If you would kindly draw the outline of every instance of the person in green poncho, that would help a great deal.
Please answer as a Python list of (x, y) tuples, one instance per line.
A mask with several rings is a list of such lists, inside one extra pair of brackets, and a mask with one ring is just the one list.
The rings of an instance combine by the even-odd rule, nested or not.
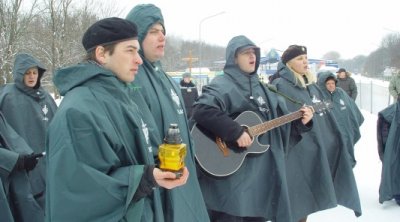
[(87, 53), (85, 62), (58, 70), (55, 74), (54, 83), (64, 98), (49, 127), (46, 146), (48, 168), (47, 173), (48, 184), (46, 192), (46, 221), (103, 222), (119, 221), (142, 222), (147, 221), (164, 222), (164, 217), (159, 187), (170, 189), (186, 184), (189, 174), (188, 169), (184, 167), (182, 176), (178, 178), (171, 172), (164, 172), (155, 166), (153, 153), (155, 149), (150, 142), (151, 127), (142, 116), (141, 112), (130, 96), (130, 84), (135, 78), (142, 61), (138, 53), (140, 47), (137, 37), (137, 28), (135, 24), (124, 19), (113, 17), (100, 20), (88, 28), (81, 41)]
[[(335, 207), (339, 204), (353, 210), (356, 216), (361, 216), (361, 206), (357, 186), (348, 152), (350, 150), (341, 133), (335, 117), (331, 111), (315, 113), (313, 120), (314, 124), (312, 130), (302, 135), (303, 139), (288, 152), (286, 160), (286, 166), (292, 215), (296, 221), (307, 221), (307, 216), (315, 212), (324, 210)], [(315, 75), (309, 71), (308, 66), (307, 47), (299, 45), (291, 45), (284, 51), (278, 64), (278, 73), (272, 83), (279, 91), (287, 96), (286, 104), (290, 112), (294, 111), (305, 104), (310, 105), (323, 101), (325, 97), (316, 83)]]
[(336, 86), (337, 82), (336, 75), (328, 71), (318, 73), (318, 79), (317, 81), (318, 85), (327, 99), (329, 99), (334, 104), (332, 108), (332, 112), (336, 118), (339, 127), (346, 144), (348, 148), (349, 159), (353, 168), (356, 164), (356, 159), (354, 153), (354, 147), (357, 142), (361, 137), (360, 131), (360, 127), (364, 121), (364, 117), (353, 99), (341, 88)]
[[(247, 132), (243, 126), (234, 120), (240, 114), (250, 111), (264, 122), (274, 119), (288, 113), (283, 97), (277, 95), (259, 81), (257, 71), (260, 61), (260, 48), (245, 36), (240, 35), (233, 38), (229, 41), (226, 51), (226, 63), (224, 67), (224, 74), (214, 78), (209, 85), (204, 86), (201, 94), (194, 104), (193, 117), (197, 124), (229, 144), (238, 144), (228, 148), (231, 153), (236, 149), (252, 149), (251, 145), (259, 143), (271, 145), (269, 149), (263, 153), (246, 156), (240, 168), (235, 172), (227, 176), (219, 177), (201, 171), (199, 179), (206, 203), (209, 210), (211, 221), (216, 222), (230, 221), (237, 222), (263, 222), (269, 220), (280, 222), (292, 222), (285, 170), (285, 150), (291, 149), (291, 145), (301, 140), (301, 133), (311, 130), (312, 122), (309, 123), (313, 115), (310, 109), (305, 107), (299, 108), (302, 112), (302, 118), (297, 120), (292, 123), (277, 127), (259, 136), (257, 141)], [(251, 121), (251, 116), (246, 119)], [(249, 127), (253, 126), (248, 121)]]
[[(47, 128), (53, 117), (56, 111), (57, 106), (54, 100), (47, 90), (42, 86), (41, 81), (46, 70), (42, 64), (32, 55), (24, 53), (20, 53), (16, 55), (13, 70), (13, 76), (14, 82), (5, 84), (0, 93), (0, 110), (11, 126), (25, 141), (36, 154), (40, 154), (44, 152), (45, 148), (45, 137)], [(32, 191), (35, 200), (39, 205), (43, 212), (45, 207), (45, 191), (46, 185), (45, 178), (46, 164), (44, 158), (39, 158), (37, 166), (29, 173)]]
[(137, 103), (149, 124), (156, 126), (155, 131), (150, 139), (152, 146), (156, 147), (162, 143), (169, 126), (173, 123), (178, 125), (182, 140), (187, 145), (187, 155), (185, 159), (185, 163), (190, 173), (190, 177), (185, 185), (173, 190), (161, 190), (164, 206), (165, 220), (169, 222), (181, 222), (185, 221), (198, 222), (205, 222), (209, 221), (207, 212), (197, 177), (194, 156), (194, 145), (191, 137), (183, 99), (179, 85), (163, 70), (162, 65), (160, 61), (164, 55), (166, 43), (166, 33), (163, 15), (158, 7), (152, 4), (138, 4), (128, 14), (126, 19), (136, 22), (138, 26), (138, 37), (140, 45), (140, 49), (139, 54), (143, 60), (143, 64), (139, 69), (138, 74), (133, 83), (132, 99)]
[(8, 123), (2, 113), (0, 111), (0, 197), (0, 221), (9, 222), (44, 222), (44, 207), (41, 207), (39, 202), (35, 197), (35, 191), (34, 187), (35, 183), (38, 179), (35, 174), (32, 174), (32, 170), (37, 167), (38, 159), (42, 154), (35, 154), (28, 144), (26, 142)]

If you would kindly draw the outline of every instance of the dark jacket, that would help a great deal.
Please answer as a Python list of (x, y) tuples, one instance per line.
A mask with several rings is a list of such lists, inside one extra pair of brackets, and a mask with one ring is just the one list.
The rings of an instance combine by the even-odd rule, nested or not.
[(356, 100), (358, 93), (357, 87), (354, 79), (351, 77), (349, 72), (346, 72), (346, 77), (344, 78), (337, 78), (337, 87), (339, 87), (343, 89), (353, 100)]
[[(221, 178), (216, 178), (205, 173), (200, 174), (199, 179), (208, 209), (242, 217), (248, 216), (253, 217), (261, 217), (277, 221), (293, 221), (290, 212), (284, 161), (284, 150), (289, 147), (290, 123), (261, 135), (258, 140), (262, 144), (270, 144), (270, 148), (267, 152), (257, 155), (246, 157), (241, 167), (234, 174)], [(249, 74), (243, 73), (235, 63), (235, 54), (239, 47), (254, 46), (252, 42), (244, 36), (237, 36), (232, 39), (227, 46), (226, 59), (226, 64), (224, 68), (224, 75), (215, 77), (210, 84), (203, 87), (203, 91), (194, 105), (193, 118), (199, 125), (208, 129), (215, 135), (220, 137), (225, 141), (235, 141), (243, 132), (243, 127), (233, 120), (244, 111), (251, 111), (255, 113), (264, 121), (273, 119), (282, 115), (287, 112), (284, 101), (265, 87), (259, 80), (256, 72)], [(256, 71), (260, 61), (260, 52), (257, 47)], [(298, 132), (302, 131), (298, 129), (296, 141), (300, 139)]]
[(32, 177), (31, 172), (15, 169), (18, 158), (20, 154), (30, 154), (34, 152), (32, 150), (28, 145), (23, 138), (22, 139), (6, 121), (4, 116), (0, 113), (0, 134), (1, 138), (0, 143), (0, 201), (0, 215), (1, 221), (10, 222), (40, 222), (44, 221), (44, 209), (34, 197), (35, 194), (32, 185), (39, 178)]
[[(385, 201), (388, 201), (392, 199), (394, 195), (400, 195), (400, 183), (399, 179), (400, 171), (400, 157), (399, 153), (400, 147), (400, 103), (395, 103), (379, 113), (379, 118), (383, 117), (389, 123), (390, 121), (390, 127), (388, 133), (387, 138), (382, 151), (383, 155), (382, 162), (382, 169), (380, 185), (379, 190), (379, 202), (382, 203)], [(383, 132), (378, 129), (378, 133), (383, 133)]]
[(336, 81), (336, 77), (333, 73), (326, 72), (320, 74), (318, 78), (318, 84), (326, 98), (330, 100), (333, 104), (332, 112), (336, 119), (342, 135), (345, 140), (346, 147), (349, 148), (348, 153), (349, 153), (352, 166), (355, 167), (356, 161), (354, 154), (354, 147), (357, 142), (361, 136), (360, 131), (360, 127), (364, 121), (364, 118), (362, 114), (352, 98), (350, 98), (347, 94), (342, 88), (336, 87), (335, 91), (329, 92), (326, 88), (325, 84), (328, 78), (331, 78)]
[[(339, 204), (349, 208), (353, 210), (357, 216), (361, 215), (361, 207), (357, 187), (348, 153), (349, 148), (345, 146), (344, 138), (342, 137), (335, 119), (331, 112), (314, 113), (313, 121), (314, 123), (313, 129), (309, 132), (304, 134), (302, 140), (295, 147), (291, 148), (287, 156), (286, 165), (290, 199), (292, 212), (295, 220), (298, 220), (314, 212), (323, 210), (334, 207)], [(311, 83), (304, 87), (296, 82), (295, 74), (284, 64), (280, 64), (279, 75), (280, 77), (274, 80), (273, 84), (276, 85), (278, 91), (290, 97), (299, 103), (295, 103), (288, 100), (285, 101), (290, 112), (299, 109), (300, 104), (306, 104), (311, 105), (316, 102), (323, 101), (324, 97), (323, 93), (315, 83)]]
[[(139, 52), (143, 60), (143, 64), (139, 69), (134, 82), (136, 94), (144, 97), (132, 96), (132, 98), (137, 104), (144, 103), (144, 107), (140, 106), (144, 113), (150, 114), (153, 122), (156, 123), (156, 128), (159, 138), (155, 138), (151, 142), (153, 147), (158, 147), (162, 142), (171, 123), (177, 123), (179, 128), (183, 142), (187, 145), (187, 155), (185, 159), (185, 163), (190, 173), (189, 179), (185, 185), (171, 190), (163, 190), (165, 201), (164, 210), (165, 221), (171, 222), (192, 221), (204, 222), (209, 221), (208, 215), (197, 178), (194, 156), (194, 145), (191, 138), (184, 103), (179, 86), (163, 70), (160, 62), (151, 62), (145, 58), (142, 50)], [(152, 4), (144, 4), (136, 6), (127, 16), (127, 19), (134, 22), (138, 25), (139, 34), (139, 41), (141, 45), (146, 36), (148, 29), (157, 22), (164, 25), (164, 20), (162, 15), (160, 9)]]

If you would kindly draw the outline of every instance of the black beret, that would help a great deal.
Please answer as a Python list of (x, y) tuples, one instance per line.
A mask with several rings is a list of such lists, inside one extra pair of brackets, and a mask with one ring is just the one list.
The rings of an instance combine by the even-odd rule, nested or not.
[(86, 51), (90, 51), (99, 45), (104, 45), (118, 42), (130, 39), (134, 39), (138, 37), (138, 32), (136, 24), (128, 20), (115, 17), (107, 18), (98, 21), (91, 25), (84, 34), (82, 39), (82, 43)]
[(289, 48), (285, 50), (282, 55), (281, 58), (282, 63), (285, 64), (292, 59), (300, 55), (307, 54), (307, 48), (304, 46), (296, 45), (292, 45), (288, 47)]

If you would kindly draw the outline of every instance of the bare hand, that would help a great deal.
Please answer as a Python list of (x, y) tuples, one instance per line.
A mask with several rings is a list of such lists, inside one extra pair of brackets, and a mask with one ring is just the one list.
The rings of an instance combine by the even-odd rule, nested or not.
[(236, 141), (239, 147), (245, 147), (243, 148), (249, 147), (252, 143), (252, 139), (248, 133), (247, 132), (243, 132), (243, 134), (236, 140), (238, 141)]
[(153, 175), (158, 185), (167, 189), (172, 189), (176, 187), (181, 186), (185, 184), (189, 176), (189, 172), (186, 167), (184, 167), (182, 175), (180, 178), (177, 178), (176, 174), (172, 172), (167, 171), (163, 171), (158, 168), (154, 168), (153, 173)]
[(305, 125), (312, 119), (313, 115), (313, 114), (312, 110), (308, 107), (303, 107), (299, 110), (303, 112), (302, 123)]

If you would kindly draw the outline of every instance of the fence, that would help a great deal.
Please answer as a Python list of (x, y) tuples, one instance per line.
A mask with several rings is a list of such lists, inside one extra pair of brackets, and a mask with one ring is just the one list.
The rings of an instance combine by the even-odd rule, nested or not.
[(390, 96), (388, 88), (389, 82), (387, 81), (368, 78), (362, 76), (356, 75), (351, 76), (355, 79), (356, 84), (358, 88), (358, 95), (356, 101), (356, 103), (360, 109), (366, 110), (371, 113), (376, 114), (394, 102), (392, 97)]

